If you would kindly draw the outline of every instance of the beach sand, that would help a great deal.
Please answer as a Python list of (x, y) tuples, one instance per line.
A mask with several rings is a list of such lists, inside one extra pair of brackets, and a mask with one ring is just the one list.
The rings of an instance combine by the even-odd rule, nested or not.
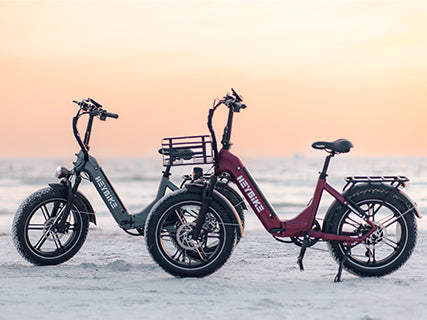
[[(151, 258), (146, 248), (144, 238), (128, 236), (115, 225), (112, 217), (98, 217), (98, 225), (91, 227), (87, 240), (76, 256), (67, 262), (57, 266), (40, 267), (31, 265), (20, 256), (13, 245), (10, 233), (11, 215), (2, 215), (0, 222), (0, 319), (116, 319), (121, 318), (138, 319), (260, 319), (420, 319), (427, 315), (427, 291), (426, 270), (427, 258), (424, 254), (427, 243), (427, 225), (425, 220), (419, 220), (419, 230), (417, 246), (412, 256), (402, 268), (392, 274), (382, 278), (358, 278), (344, 271), (342, 283), (332, 282), (338, 268), (328, 251), (308, 250), (304, 261), (305, 271), (300, 272), (296, 263), (299, 247), (278, 243), (267, 233), (253, 215), (247, 215), (247, 225), (245, 235), (225, 265), (215, 273), (205, 278), (197, 279), (177, 279), (164, 272)], [(326, 250), (326, 245), (322, 242), (314, 247)]]

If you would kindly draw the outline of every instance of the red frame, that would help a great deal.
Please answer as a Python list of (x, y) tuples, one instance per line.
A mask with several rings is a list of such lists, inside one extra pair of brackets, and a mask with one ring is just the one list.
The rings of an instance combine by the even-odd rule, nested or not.
[(317, 238), (329, 241), (341, 241), (347, 244), (351, 244), (363, 241), (371, 235), (377, 228), (370, 220), (365, 221), (373, 227), (370, 231), (362, 237), (353, 237), (333, 234), (320, 231), (311, 230), (317, 213), (322, 194), (324, 190), (330, 194), (342, 204), (347, 207), (347, 202), (340, 192), (335, 189), (326, 182), (326, 178), (319, 177), (311, 204), (293, 219), (287, 220), (280, 220), (273, 208), (265, 197), (248, 170), (237, 156), (233, 155), (229, 150), (221, 149), (219, 153), (218, 166), (219, 173), (225, 172), (229, 174), (263, 225), (265, 229), (273, 235), (279, 237), (295, 237), (303, 235), (308, 230), (311, 237)]

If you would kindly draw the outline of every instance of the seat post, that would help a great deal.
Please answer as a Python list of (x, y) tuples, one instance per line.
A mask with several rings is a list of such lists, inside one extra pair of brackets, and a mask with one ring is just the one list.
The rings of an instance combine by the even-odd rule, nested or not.
[(335, 154), (336, 153), (332, 151), (326, 158), (323, 167), (322, 172), (320, 174), (320, 179), (326, 179), (327, 175), (328, 165), (329, 167), (330, 160)]

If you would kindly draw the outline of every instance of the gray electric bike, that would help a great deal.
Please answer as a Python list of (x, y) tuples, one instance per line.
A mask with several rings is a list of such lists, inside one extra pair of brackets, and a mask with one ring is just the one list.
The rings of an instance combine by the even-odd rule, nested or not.
[[(47, 187), (35, 192), (25, 199), (16, 212), (12, 227), (12, 234), (15, 246), (20, 254), (28, 261), (36, 265), (54, 265), (62, 263), (73, 257), (82, 246), (86, 238), (90, 223), (96, 224), (96, 218), (94, 209), (88, 200), (78, 189), (83, 179), (91, 181), (95, 187), (120, 228), (129, 234), (141, 237), (144, 233), (145, 221), (152, 207), (166, 194), (168, 190), (173, 191), (180, 188), (169, 180), (171, 167), (176, 165), (197, 164), (206, 164), (213, 160), (212, 150), (206, 150), (210, 145), (207, 140), (208, 136), (200, 136), (182, 137), (182, 142), (178, 147), (170, 145), (167, 138), (163, 140), (162, 147), (159, 151), (163, 156), (165, 169), (162, 174), (155, 199), (139, 212), (135, 214), (129, 213), (120, 199), (97, 160), (89, 154), (89, 145), (94, 117), (104, 121), (108, 118), (117, 119), (119, 115), (107, 112), (99, 103), (89, 98), (80, 102), (72, 101), (80, 107), (72, 122), (74, 135), (81, 149), (71, 171), (61, 166), (57, 168), (56, 177), (60, 179), (60, 183), (51, 183)], [(235, 190), (227, 184), (231, 181), (228, 176), (224, 176), (216, 190), (220, 193), (234, 206), (243, 222), (246, 207), (243, 200)], [(78, 121), (83, 115), (88, 115), (88, 119), (85, 134), (82, 141), (77, 127)], [(185, 175), (181, 187), (189, 180), (194, 180), (194, 175), (199, 179), (200, 168), (195, 167), (192, 176)], [(202, 175), (201, 179), (209, 179)]]

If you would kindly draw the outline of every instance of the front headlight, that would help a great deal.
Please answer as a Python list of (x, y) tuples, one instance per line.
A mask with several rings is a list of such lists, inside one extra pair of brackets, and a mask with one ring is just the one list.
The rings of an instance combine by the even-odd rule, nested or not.
[(59, 179), (68, 177), (71, 173), (69, 170), (64, 167), (60, 166), (59, 165), (56, 169), (56, 171), (55, 176)]

